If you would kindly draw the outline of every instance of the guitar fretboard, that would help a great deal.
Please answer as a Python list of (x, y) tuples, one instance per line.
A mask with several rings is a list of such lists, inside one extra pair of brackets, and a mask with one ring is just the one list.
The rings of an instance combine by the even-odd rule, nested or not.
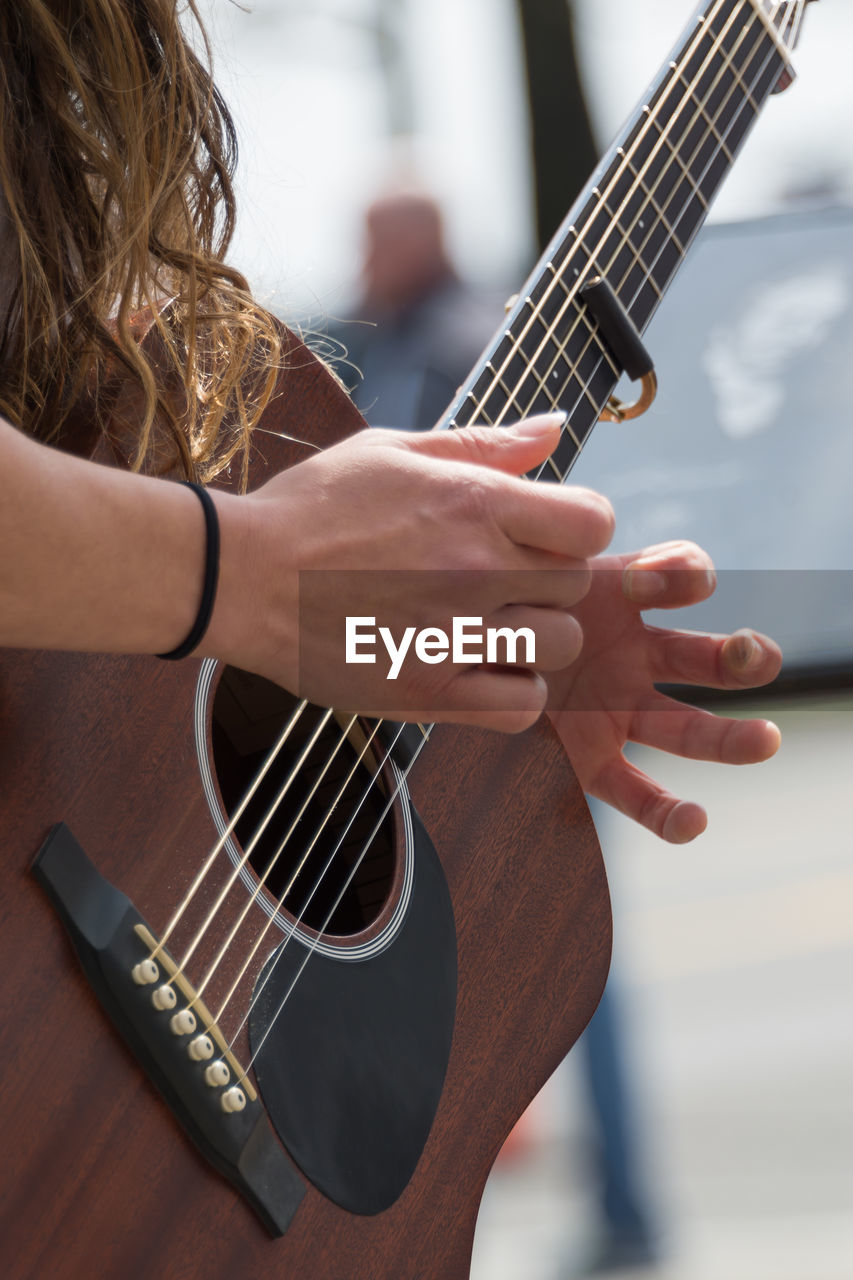
[(606, 278), (640, 331), (644, 331), (706, 216), (710, 204), (765, 101), (779, 81), (787, 63), (785, 48), (761, 0), (716, 0), (701, 7), (644, 100), (593, 175), (519, 295), (505, 323), (441, 425), (460, 426), (476, 421), (496, 425), (535, 413), (560, 409), (569, 415), (560, 446), (541, 477), (564, 480), (616, 386), (621, 371), (580, 294), (583, 284), (598, 274)]

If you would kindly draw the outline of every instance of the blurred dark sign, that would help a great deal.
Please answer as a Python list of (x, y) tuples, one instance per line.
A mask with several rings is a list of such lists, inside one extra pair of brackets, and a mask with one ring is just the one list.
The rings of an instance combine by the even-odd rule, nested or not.
[(826, 680), (853, 675), (853, 211), (836, 210), (705, 229), (644, 339), (656, 362), (661, 385), (657, 401), (646, 416), (627, 425), (599, 424), (573, 472), (572, 481), (600, 489), (614, 502), (618, 522), (616, 548), (627, 551), (677, 537), (689, 537), (709, 549), (722, 573), (714, 601), (680, 616), (681, 625), (729, 630), (747, 624), (770, 632), (784, 645), (788, 677)]

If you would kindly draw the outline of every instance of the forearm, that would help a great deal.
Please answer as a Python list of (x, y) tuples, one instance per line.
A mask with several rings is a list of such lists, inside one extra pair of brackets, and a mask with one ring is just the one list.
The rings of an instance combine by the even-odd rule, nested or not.
[(196, 496), (185, 487), (90, 463), (35, 443), (0, 419), (0, 531), (3, 553), (0, 563), (0, 645), (136, 653), (165, 652), (181, 642), (191, 627), (200, 599), (205, 540), (203, 514)]

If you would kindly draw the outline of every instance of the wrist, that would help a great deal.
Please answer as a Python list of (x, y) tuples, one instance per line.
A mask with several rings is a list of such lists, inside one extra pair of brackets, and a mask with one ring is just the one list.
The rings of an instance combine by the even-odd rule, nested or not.
[(211, 494), (219, 520), (220, 552), (218, 588), (208, 630), (197, 652), (265, 676), (294, 689), (298, 670), (298, 633), (296, 572), (287, 562), (284, 539), (276, 536), (275, 523), (258, 494), (239, 495), (213, 490)]
[(220, 540), (217, 510), (212, 497), (201, 485), (185, 480), (183, 485), (194, 492), (201, 505), (205, 525), (203, 581), (199, 606), (192, 625), (182, 642), (167, 652), (156, 655), (164, 660), (180, 660), (192, 654), (200, 645), (209, 627), (216, 597), (219, 573), (220, 549)]

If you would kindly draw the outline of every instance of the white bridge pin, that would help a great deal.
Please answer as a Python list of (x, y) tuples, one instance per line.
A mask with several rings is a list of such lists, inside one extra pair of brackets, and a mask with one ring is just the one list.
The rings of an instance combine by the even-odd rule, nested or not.
[(230, 1080), (230, 1070), (224, 1061), (220, 1059), (210, 1063), (206, 1069), (204, 1075), (206, 1083), (211, 1087), (220, 1087), (228, 1084)]
[(174, 1008), (177, 1001), (177, 997), (173, 988), (166, 983), (157, 988), (152, 994), (152, 1002), (157, 1010), (164, 1011)]
[(138, 985), (148, 985), (157, 981), (159, 977), (159, 969), (156, 963), (149, 957), (135, 965), (131, 972), (132, 980)]
[(188, 1045), (188, 1052), (191, 1059), (198, 1062), (208, 1060), (212, 1058), (214, 1054), (214, 1045), (209, 1036), (203, 1034), (194, 1038)]
[(197, 1023), (195, 1015), (190, 1009), (183, 1009), (173, 1015), (170, 1021), (170, 1027), (173, 1033), (177, 1036), (182, 1036), (190, 1034), (196, 1030)]
[(242, 1111), (246, 1105), (246, 1098), (242, 1089), (235, 1085), (223, 1092), (221, 1099), (221, 1103), (223, 1110), (227, 1113), (232, 1113)]

